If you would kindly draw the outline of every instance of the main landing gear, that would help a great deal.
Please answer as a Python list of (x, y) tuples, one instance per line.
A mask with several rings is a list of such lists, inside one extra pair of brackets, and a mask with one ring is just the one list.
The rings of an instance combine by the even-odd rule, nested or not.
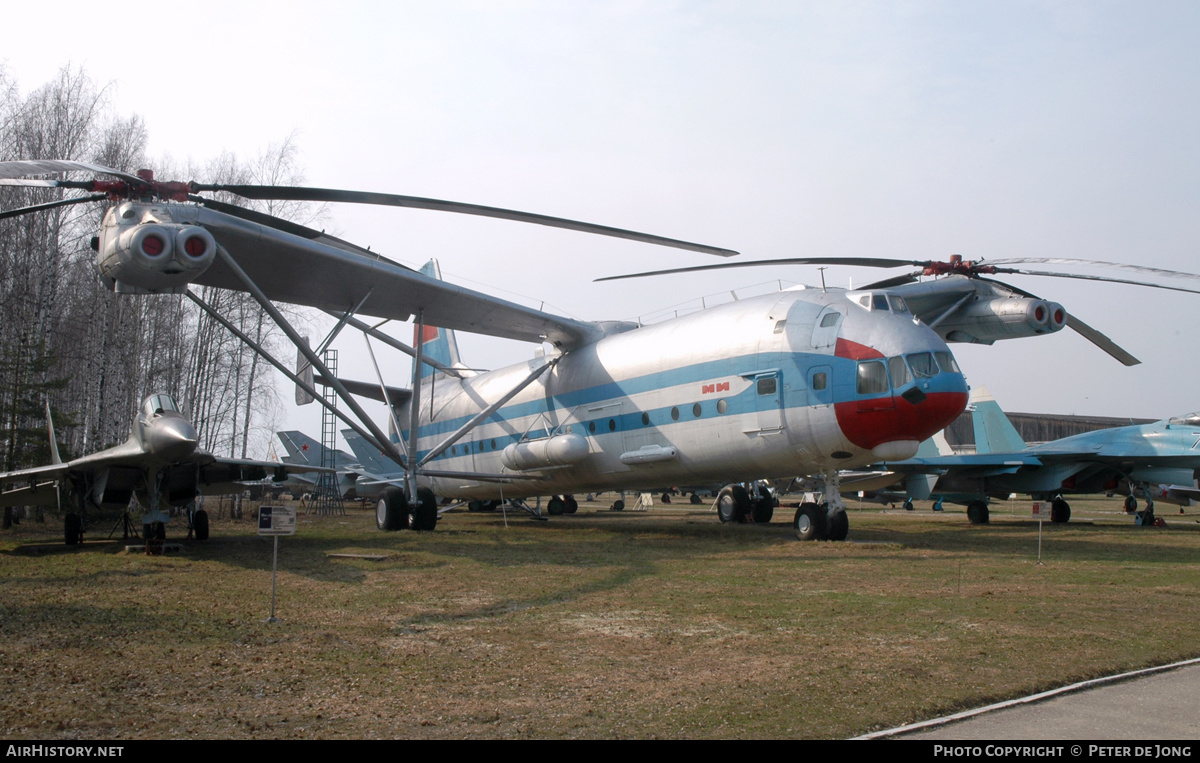
[[(804, 502), (797, 508), (792, 524), (797, 538), (802, 541), (819, 540), (844, 541), (848, 535), (849, 524), (844, 503), (840, 495), (840, 480), (836, 471), (822, 475), (825, 485), (826, 503)], [(718, 495), (716, 505), (718, 517), (722, 523), (770, 523), (774, 513), (775, 499), (765, 484), (758, 485), (753, 496), (743, 484), (732, 484), (723, 488)]]
[(758, 485), (753, 496), (742, 484), (732, 484), (725, 487), (719, 492), (716, 505), (719, 519), (723, 523), (769, 523), (772, 519), (775, 505), (773, 496), (765, 485)]
[(379, 530), (391, 531), (407, 529), (422, 531), (434, 531), (438, 518), (436, 498), (430, 489), (423, 487), (417, 489), (417, 501), (410, 505), (402, 488), (390, 487), (381, 492), (377, 505), (377, 526)]

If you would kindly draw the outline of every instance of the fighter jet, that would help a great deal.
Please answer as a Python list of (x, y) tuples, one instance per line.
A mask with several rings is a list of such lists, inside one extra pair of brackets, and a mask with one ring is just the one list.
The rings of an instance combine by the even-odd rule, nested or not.
[[(129, 439), (125, 443), (63, 463), (50, 425), (52, 464), (0, 474), (0, 507), (37, 505), (64, 508), (64, 534), (67, 545), (81, 543), (87, 507), (125, 509), (134, 495), (143, 509), (142, 524), (147, 537), (164, 537), (168, 506), (186, 506), (198, 496), (242, 493), (247, 483), (273, 476), (278, 481), (292, 471), (321, 471), (314, 467), (218, 457), (198, 447), (197, 432), (169, 394), (161, 393), (147, 396), (133, 422)], [(205, 510), (195, 511), (192, 521), (196, 539), (208, 539), (208, 518)]]

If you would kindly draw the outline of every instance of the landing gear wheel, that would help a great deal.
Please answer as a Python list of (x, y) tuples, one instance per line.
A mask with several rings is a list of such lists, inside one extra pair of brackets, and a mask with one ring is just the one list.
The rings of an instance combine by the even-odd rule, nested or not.
[(377, 505), (377, 528), (386, 531), (394, 531), (402, 529), (408, 526), (409, 507), (403, 491), (399, 488), (390, 487), (381, 492)]
[(759, 485), (758, 490), (758, 497), (752, 501), (751, 516), (754, 523), (769, 523), (773, 517), (773, 513), (776, 503), (775, 498), (767, 488), (763, 485)]
[(417, 489), (417, 504), (412, 508), (411, 523), (411, 529), (415, 531), (431, 531), (435, 529), (438, 518), (436, 497), (429, 488), (422, 487)]
[(831, 541), (844, 541), (848, 535), (848, 516), (845, 510), (837, 512), (828, 518), (829, 525), (828, 530), (827, 539)]
[(76, 545), (82, 542), (82, 524), (81, 517), (76, 514), (67, 514), (64, 518), (64, 537), (66, 545)]
[(793, 522), (793, 527), (797, 538), (802, 541), (821, 540), (827, 536), (827, 512), (814, 503), (807, 502), (801, 504), (797, 509)]
[(702, 501), (700, 497), (697, 493), (693, 492), (690, 498), (690, 503), (694, 505), (699, 505)]
[(1054, 499), (1051, 504), (1051, 517), (1052, 523), (1066, 523), (1070, 521), (1071, 511), (1069, 503), (1060, 497)]
[(210, 534), (209, 521), (207, 513), (203, 508), (194, 512), (193, 519), (193, 528), (194, 536), (197, 541), (204, 541), (208, 539)]
[(565, 502), (558, 496), (552, 496), (549, 500), (547, 506), (547, 514), (554, 516), (559, 516), (565, 513)]
[(468, 512), (479, 512), (483, 510), (483, 505), (481, 501), (473, 500), (468, 503)]
[(911, 499), (906, 499), (901, 507), (906, 511), (913, 511), (914, 507), (913, 503)]
[(943, 499), (939, 498), (932, 504), (932, 510), (935, 512), (943, 512)]
[(1138, 507), (1138, 502), (1134, 496), (1130, 495), (1125, 498), (1124, 503), (1124, 508), (1126, 512), (1131, 514), (1136, 512)]
[(666, 504), (671, 504), (670, 493), (664, 492), (661, 496), (661, 503)]
[(744, 523), (751, 508), (751, 502), (748, 492), (742, 485), (732, 484), (724, 487), (719, 493), (717, 499), (717, 511), (719, 520), (723, 523), (735, 522)]
[(564, 497), (565, 511), (566, 514), (575, 514), (578, 510), (578, 501), (571, 495), (567, 495)]
[(987, 504), (982, 501), (973, 501), (967, 505), (967, 512), (968, 518), (971, 524), (980, 525), (989, 523), (989, 509)]
[(625, 507), (624, 500), (618, 499), (612, 504), (611, 511), (623, 511)]

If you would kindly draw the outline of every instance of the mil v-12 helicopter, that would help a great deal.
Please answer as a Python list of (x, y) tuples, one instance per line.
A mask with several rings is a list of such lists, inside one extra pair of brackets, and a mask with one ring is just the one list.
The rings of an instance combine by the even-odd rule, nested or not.
[[(798, 289), (728, 304), (655, 324), (580, 321), (528, 308), (438, 280), (315, 230), (201, 196), (218, 190), (253, 199), (353, 202), (458, 212), (547, 225), (731, 257), (731, 250), (523, 212), (397, 195), (313, 188), (157, 182), (145, 169), (135, 174), (69, 161), (0, 162), (0, 184), (88, 190), (92, 195), (58, 199), (0, 213), (1, 218), (87, 201), (112, 201), (94, 241), (100, 278), (117, 294), (182, 293), (219, 320), (224, 320), (186, 287), (191, 283), (248, 291), (263, 306), (325, 383), (333, 388), (362, 424), (328, 406), (344, 422), (405, 470), (404, 487), (385, 490), (378, 499), (378, 525), (386, 530), (405, 526), (409, 516), (436, 516), (436, 497), (507, 499), (613, 489), (640, 489), (672, 484), (727, 484), (717, 499), (722, 521), (769, 520), (772, 506), (741, 486), (751, 480), (808, 473), (824, 476), (828, 505), (801, 504), (792, 522), (799, 539), (844, 539), (849, 529), (836, 475), (843, 469), (913, 456), (920, 442), (956, 418), (967, 403), (967, 385), (946, 341), (987, 342), (1074, 329), (1126, 364), (1138, 362), (1101, 334), (1067, 315), (1064, 307), (980, 275), (1021, 271), (962, 261), (917, 263), (921, 270), (856, 290)], [(332, 335), (349, 325), (414, 357), (413, 388), (399, 393), (378, 381), (378, 398), (390, 401), (392, 438), (383, 433), (272, 304), (273, 300), (321, 308), (339, 317)], [(477, 373), (432, 350), (445, 330), (461, 330), (552, 345), (549, 354), (499, 370)], [(356, 319), (356, 314), (413, 322), (417, 340), (411, 348)], [(225, 321), (224, 325), (313, 397), (321, 399), (311, 384)], [(788, 261), (895, 267), (908, 261), (812, 258)], [(26, 177), (76, 171), (111, 175), (115, 180), (30, 179)]]

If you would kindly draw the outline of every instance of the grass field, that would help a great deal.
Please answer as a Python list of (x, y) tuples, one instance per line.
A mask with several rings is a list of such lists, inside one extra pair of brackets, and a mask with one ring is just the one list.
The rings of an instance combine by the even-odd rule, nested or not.
[[(378, 533), (372, 512), (349, 508), (345, 517), (302, 516), (298, 535), (280, 539), (277, 623), (269, 623), (272, 542), (256, 536), (254, 522), (213, 518), (213, 539), (160, 558), (129, 552), (93, 528), (82, 547), (66, 550), (58, 521), (24, 522), (0, 536), (0, 737), (80, 739), (184, 738), (837, 738), (902, 724), (1084, 679), (1200, 655), (1200, 522), (1163, 505), (1167, 529), (1138, 529), (1120, 510), (1119, 499), (1074, 500), (1071, 524), (1044, 527), (1043, 565), (1037, 564), (1037, 525), (1024, 519), (1029, 502), (995, 504), (991, 526), (969, 526), (963, 513), (895, 512), (852, 505), (850, 542), (801, 544), (792, 538), (790, 509), (780, 508), (772, 525), (722, 526), (705, 506), (613, 513), (586, 503), (579, 514), (539, 523), (518, 515), (447, 513), (434, 533)], [(383, 561), (329, 557), (334, 554), (383, 554)]]

